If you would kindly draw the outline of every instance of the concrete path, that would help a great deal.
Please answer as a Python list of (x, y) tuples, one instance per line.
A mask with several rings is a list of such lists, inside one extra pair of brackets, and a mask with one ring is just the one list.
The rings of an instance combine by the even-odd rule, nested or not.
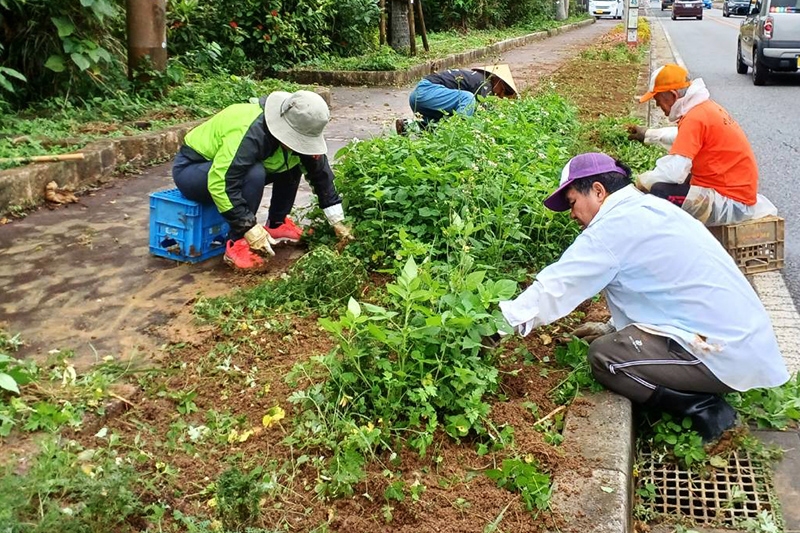
[[(0, 324), (11, 333), (19, 332), (27, 344), (21, 355), (44, 358), (51, 349), (73, 349), (85, 365), (111, 353), (126, 358), (136, 353), (148, 355), (166, 341), (181, 340), (198, 333), (192, 326), (191, 304), (199, 295), (211, 296), (228, 292), (242, 274), (234, 273), (217, 258), (198, 265), (184, 265), (148, 255), (149, 193), (172, 186), (169, 163), (150, 168), (141, 175), (119, 180), (81, 199), (79, 204), (53, 210), (41, 209), (25, 219), (0, 227)], [(407, 100), (411, 87), (399, 88), (334, 88), (333, 93), (333, 118), (326, 131), (331, 157), (353, 138), (365, 139), (392, 129), (395, 117), (410, 116)], [(502, 59), (511, 63), (522, 87), (556, 70), (559, 65), (614, 26), (607, 21), (565, 33), (506, 53)], [(282, 247), (273, 263), (276, 269), (298, 253), (296, 249)], [(298, 204), (311, 202), (310, 192), (304, 182)], [(269, 204), (270, 191), (266, 190), (263, 207)]]

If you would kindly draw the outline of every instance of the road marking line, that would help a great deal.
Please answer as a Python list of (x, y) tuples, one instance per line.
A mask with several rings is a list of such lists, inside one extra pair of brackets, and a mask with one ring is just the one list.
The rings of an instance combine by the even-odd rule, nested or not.
[[(682, 67), (688, 71), (688, 69), (679, 52), (678, 51), (664, 25), (661, 20), (661, 17), (654, 16), (656, 17), (649, 17), (656, 20), (660, 26), (667, 40), (669, 46), (671, 50), (677, 64)], [(649, 11), (649, 5), (648, 8)]]
[(738, 30), (740, 26), (734, 24), (726, 21), (715, 18), (709, 18), (709, 20), (711, 20), (717, 23), (731, 27)]

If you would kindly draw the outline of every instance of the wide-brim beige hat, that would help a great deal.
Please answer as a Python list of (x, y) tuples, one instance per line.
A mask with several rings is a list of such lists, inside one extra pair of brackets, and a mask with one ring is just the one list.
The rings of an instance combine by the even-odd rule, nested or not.
[(511, 70), (508, 64), (497, 64), (499, 65), (485, 66), (474, 68), (475, 71), (482, 71), (497, 77), (503, 81), (515, 94), (518, 94), (518, 90), (514, 82)]
[(327, 105), (321, 96), (311, 91), (299, 91), (292, 93), (277, 91), (268, 95), (264, 108), (265, 118), (268, 128), (272, 135), (294, 152), (299, 154), (310, 155), (321, 155), (327, 153), (327, 145), (322, 133), (330, 118), (330, 113)]

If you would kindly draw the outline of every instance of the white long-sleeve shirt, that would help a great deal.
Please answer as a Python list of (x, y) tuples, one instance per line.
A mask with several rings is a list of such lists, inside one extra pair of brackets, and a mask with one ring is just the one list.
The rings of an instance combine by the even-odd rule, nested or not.
[(652, 333), (671, 337), (704, 363), (719, 380), (737, 390), (781, 385), (789, 378), (766, 311), (752, 288), (729, 255), (703, 225), (681, 209), (660, 198), (643, 194), (630, 186), (610, 195), (589, 225), (563, 254), (559, 261), (542, 270), (533, 284), (514, 300), (501, 302), (500, 307), (508, 323), (524, 336), (540, 325), (548, 324), (570, 313), (583, 301), (603, 290), (617, 330), (633, 325)]

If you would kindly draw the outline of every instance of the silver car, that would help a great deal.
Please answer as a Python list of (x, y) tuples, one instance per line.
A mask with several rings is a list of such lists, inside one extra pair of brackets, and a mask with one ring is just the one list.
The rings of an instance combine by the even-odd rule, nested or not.
[(748, 13), (741, 25), (738, 39), (737, 62), (737, 72), (746, 75), (748, 68), (752, 68), (753, 84), (764, 86), (771, 72), (796, 72), (800, 66), (800, 0), (751, 0)]

